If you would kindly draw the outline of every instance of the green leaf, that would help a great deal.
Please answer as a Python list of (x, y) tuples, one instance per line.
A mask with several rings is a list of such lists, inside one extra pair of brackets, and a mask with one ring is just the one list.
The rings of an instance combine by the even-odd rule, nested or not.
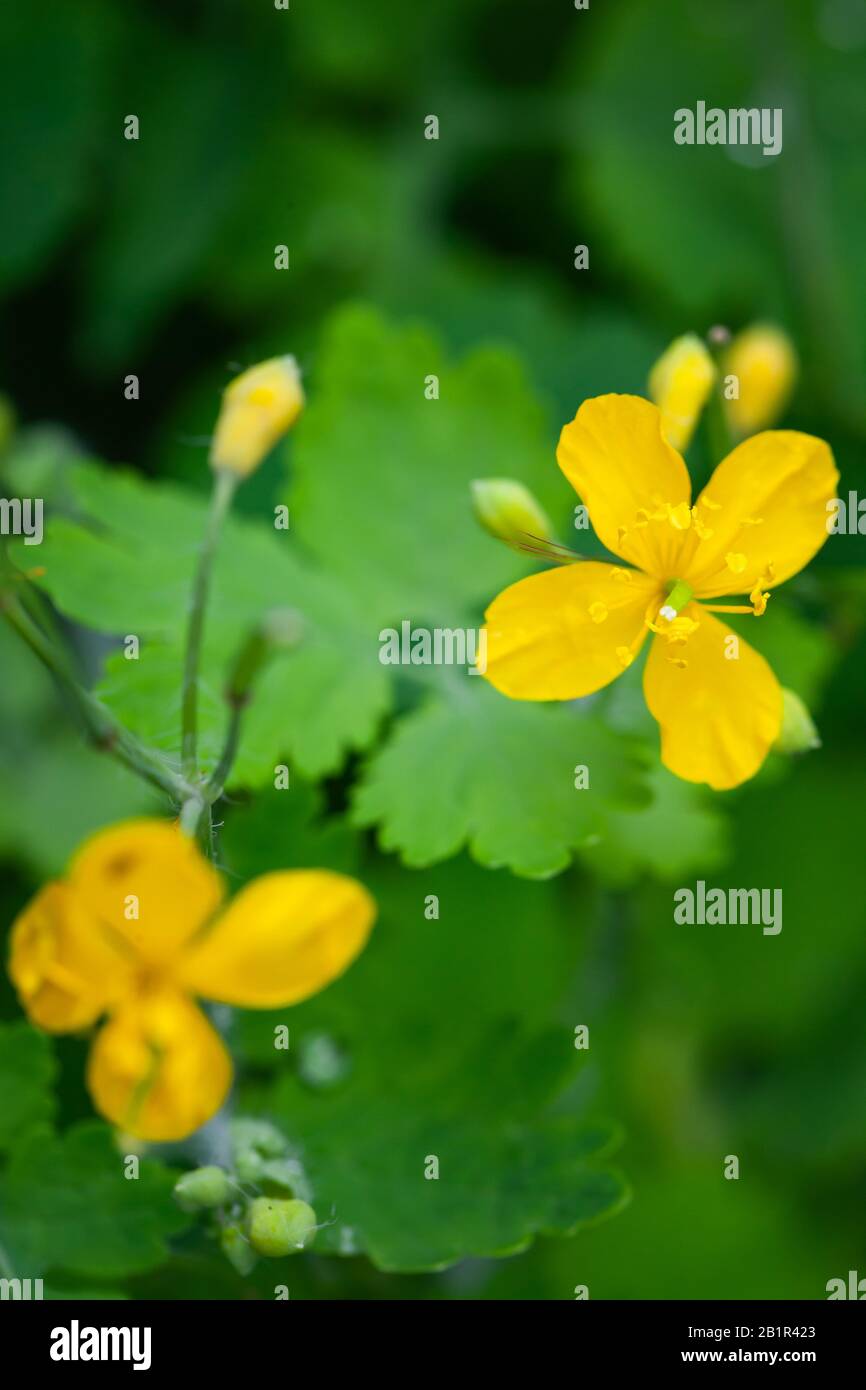
[(23, 1022), (0, 1025), (0, 1152), (26, 1142), (32, 1135), (50, 1127), (54, 1112), (53, 1084), (55, 1073), (54, 1057), (48, 1038)]
[(231, 877), (247, 880), (275, 869), (326, 866), (343, 873), (356, 874), (359, 854), (359, 833), (334, 814), (326, 815), (324, 798), (319, 790), (296, 780), (286, 790), (264, 790), (244, 805), (232, 804), (227, 808), (225, 825), (220, 833), (220, 860)]
[[(519, 361), (508, 350), (481, 349), (457, 364), (447, 361), (438, 342), (420, 327), (395, 327), (370, 308), (353, 307), (335, 315), (323, 339), (307, 412), (299, 425), (293, 451), (292, 509), (302, 543), (359, 595), (381, 624), (409, 616), (446, 625), (457, 616), (476, 612), (509, 583), (528, 571), (525, 560), (484, 534), (474, 520), (469, 499), (470, 480), (486, 476), (512, 477), (528, 485), (551, 515), (562, 516), (574, 497), (555, 465), (554, 439)], [(431, 375), (439, 378), (439, 399), (426, 399), (424, 386)]]
[[(336, 769), (349, 749), (370, 742), (389, 703), (388, 677), (378, 660), (378, 644), (350, 595), (294, 558), (294, 537), (252, 521), (229, 520), (215, 569), (201, 680), (202, 759), (207, 767), (215, 764), (222, 744), (227, 712), (221, 695), (228, 665), (245, 636), (270, 607), (299, 608), (308, 626), (299, 650), (276, 657), (265, 674), (246, 716), (234, 781), (256, 786), (273, 777), (273, 765), (287, 754), (306, 775), (315, 776)], [(70, 481), (79, 513), (77, 521), (59, 517), (48, 525), (40, 556), (46, 572), (42, 582), (62, 612), (91, 628), (119, 636), (136, 635), (141, 643), (139, 660), (128, 660), (121, 651), (109, 660), (100, 693), (115, 713), (140, 735), (176, 762), (180, 739), (180, 689), (185, 622), (191, 578), (204, 522), (205, 503), (178, 487), (153, 485), (129, 474), (113, 474), (91, 463), (70, 468)]]
[[(631, 745), (594, 719), (564, 705), (551, 708), (507, 699), (478, 679), (463, 682), (453, 700), (434, 700), (404, 718), (388, 746), (372, 757), (354, 797), (354, 817), (360, 825), (380, 824), (379, 839), (384, 850), (399, 850), (408, 866), (423, 866), (448, 857), (467, 844), (476, 861), (490, 868), (505, 866), (522, 875), (545, 878), (568, 865), (572, 851), (602, 833), (609, 807), (641, 803), (640, 768)], [(577, 790), (575, 772), (579, 765), (588, 768), (589, 786)]]
[(61, 1269), (99, 1279), (120, 1277), (156, 1266), (167, 1257), (166, 1239), (189, 1223), (170, 1196), (176, 1175), (157, 1164), (141, 1159), (138, 1179), (124, 1177), (124, 1157), (115, 1146), (110, 1129), (99, 1122), (77, 1124), (61, 1137), (37, 1138), (15, 1150), (0, 1181), (0, 1242), (8, 1263), (18, 1277), (34, 1277), (49, 1269)]
[(729, 822), (708, 790), (677, 778), (660, 763), (654, 750), (648, 757), (651, 800), (643, 807), (626, 810), (611, 810), (606, 819), (604, 836), (580, 853), (581, 861), (606, 883), (618, 887), (626, 886), (645, 873), (667, 882), (681, 882), (684, 876), (698, 871), (707, 872), (724, 864), (730, 852)]
[[(401, 1078), (359, 1107), (357, 1095), (338, 1096), (326, 1107), (298, 1094), (297, 1084), (287, 1080), (275, 1087), (271, 1108), (304, 1135), (304, 1160), (316, 1177), (316, 1201), (324, 1212), (333, 1201), (338, 1222), (317, 1244), (330, 1253), (367, 1253), (380, 1268), (407, 1271), (441, 1268), (468, 1256), (503, 1256), (525, 1248), (539, 1234), (569, 1234), (618, 1208), (625, 1196), (621, 1179), (601, 1164), (615, 1137), (609, 1126), (589, 1126), (578, 1116), (556, 1116), (552, 1104), (571, 1076), (571, 1036), (564, 1030), (529, 1039), (510, 1026), (480, 1038), (459, 1061), (427, 1078), (409, 1094)], [(424, 1177), (431, 1160), (438, 1161), (437, 1177)]]
[[(303, 1166), (319, 1221), (336, 1220), (317, 1234), (316, 1250), (334, 1254), (366, 1253), (383, 1270), (437, 1269), (470, 1255), (499, 1255), (522, 1249), (540, 1232), (565, 1234), (616, 1210), (625, 1199), (624, 1182), (607, 1162), (615, 1131), (587, 1115), (592, 1073), (574, 1044), (570, 991), (583, 946), (579, 928), (586, 898), (580, 898), (564, 931), (561, 885), (514, 881), (459, 860), (447, 866), (411, 875), (387, 863), (365, 865), (362, 875), (380, 903), (381, 916), (367, 950), (341, 981), (295, 1010), (238, 1018), (240, 1052), (261, 1064), (292, 1069), (266, 1089), (254, 1085), (247, 1098), (284, 1130)], [(315, 1082), (302, 1065), (306, 1039), (332, 1037), (347, 1061), (337, 1078)], [(274, 1050), (273, 1027), (277, 1022), (290, 1024), (291, 1051)], [(432, 1156), (439, 1160), (439, 1178), (424, 1177)], [(433, 894), (439, 902), (437, 919), (424, 914)]]

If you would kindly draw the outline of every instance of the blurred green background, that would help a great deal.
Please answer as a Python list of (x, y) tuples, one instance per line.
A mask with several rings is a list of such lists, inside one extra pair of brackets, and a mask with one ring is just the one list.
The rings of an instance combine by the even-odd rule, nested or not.
[[(467, 431), (449, 505), (427, 525), (435, 461), (411, 456), (411, 432), (366, 436), (362, 399), (358, 472), (329, 459), (352, 444), (349, 420), (329, 438), (325, 405), (287, 462), (320, 512), (306, 549), (336, 575), (382, 594), (407, 571), (417, 616), (432, 593), (426, 574), (460, 572), (459, 537), (474, 535), (460, 504), (468, 477), (518, 472), (531, 451), (533, 484), (553, 473), (556, 433), (585, 397), (612, 390), (643, 393), (650, 364), (675, 334), (770, 318), (792, 335), (802, 374), (784, 423), (830, 440), (847, 488), (862, 488), (866, 401), (866, 4), (861, 0), (731, 0), (726, 4), (596, 0), (582, 13), (567, 0), (367, 0), (292, 0), (290, 11), (226, 0), (66, 0), (39, 19), (8, 6), (0, 21), (0, 386), (19, 416), (8, 476), (56, 487), (56, 469), (80, 453), (204, 491), (206, 447), (219, 391), (236, 370), (274, 352), (295, 352), (307, 376), (311, 404), (340, 385), (340, 353), (387, 341), (395, 375), (413, 345), (402, 325), (423, 322), (445, 361), (488, 343), (523, 362), (514, 400), (488, 397)], [(583, 1099), (625, 1135), (616, 1159), (632, 1190), (627, 1208), (570, 1239), (546, 1239), (503, 1261), (466, 1258), (441, 1274), (383, 1274), (364, 1259), (307, 1255), (291, 1263), (292, 1298), (568, 1298), (584, 1283), (593, 1298), (822, 1298), (828, 1279), (866, 1268), (866, 874), (861, 809), (866, 766), (863, 536), (836, 536), (766, 617), (761, 639), (781, 678), (811, 703), (824, 747), (798, 762), (771, 762), (751, 786), (723, 797), (685, 796), (652, 773), (652, 802), (642, 815), (614, 809), (576, 848), (576, 864), (544, 883), (459, 859), (407, 868), (346, 817), (358, 759), (388, 703), (371, 694), (368, 731), (347, 737), (342, 755), (308, 758), (310, 830), (242, 800), (228, 810), (225, 857), (237, 876), (309, 854), (357, 872), (376, 888), (395, 953), (300, 1011), (298, 1029), (352, 1036), (351, 1009), (399, 1013), (420, 1048), (424, 1009), (455, 1029), (507, 1015), (542, 1026), (590, 1025), (591, 1047), (579, 1080)], [(152, 804), (66, 732), (49, 686), (1, 636), (0, 821), (5, 922), (91, 827)], [(269, 1297), (270, 1268), (243, 1283), (196, 1232), (186, 1232), (171, 1259), (117, 1277), (116, 1291), (135, 1297)], [(719, 885), (783, 887), (784, 931), (773, 939), (754, 928), (675, 928), (671, 887), (703, 877)], [(696, 104), (783, 107), (784, 153), (674, 146), (673, 111)], [(249, 1107), (276, 1110), (263, 1057), (268, 1020), (241, 1020), (237, 1042)], [(62, 1122), (90, 1114), (81, 1084), (84, 1044), (57, 1044)], [(625, 680), (601, 704), (605, 728), (656, 745)], [(281, 454), (243, 492), (239, 508), (252, 519), (286, 488)], [(390, 491), (390, 471), (408, 476), (406, 509), (380, 528), (376, 495)], [(502, 584), (497, 558), (460, 601), (475, 614)], [(62, 612), (97, 630), (98, 610), (50, 590)], [(447, 921), (426, 923), (418, 906), (430, 892), (455, 905)], [(96, 675), (104, 644), (78, 631), (77, 644)], [(698, 477), (712, 462), (699, 435), (688, 459)], [(374, 305), (368, 319), (340, 318), (345, 303)], [(740, 1181), (723, 1180), (726, 1154), (740, 1156)], [(124, 400), (127, 374), (141, 378), (141, 400)], [(567, 533), (568, 497), (557, 492), (551, 501)], [(126, 115), (139, 116), (140, 140), (122, 138)], [(277, 244), (290, 247), (290, 270), (274, 271)], [(4, 979), (2, 1017), (21, 1016)], [(422, 138), (427, 115), (439, 116), (439, 141)], [(589, 270), (573, 268), (578, 243), (590, 247)], [(425, 858), (447, 860), (461, 837)], [(389, 851), (413, 839), (393, 828)]]

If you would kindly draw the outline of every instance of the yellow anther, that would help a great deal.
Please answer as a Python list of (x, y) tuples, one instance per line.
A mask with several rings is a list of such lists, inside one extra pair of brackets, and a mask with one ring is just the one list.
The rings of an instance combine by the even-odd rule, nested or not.
[(762, 616), (766, 610), (770, 594), (762, 591), (759, 583), (752, 591), (750, 595), (750, 601), (752, 605), (752, 609), (755, 616)]
[(701, 504), (711, 510), (722, 510), (721, 505), (714, 501), (708, 496), (706, 494), (702, 494), (699, 500)]
[(684, 615), (679, 615), (670, 623), (669, 632), (669, 640), (674, 641), (684, 641), (696, 631), (700, 624)]
[(599, 624), (605, 621), (608, 616), (608, 608), (603, 602), (597, 601), (591, 604), (588, 611), (591, 618), (594, 623)]
[(714, 533), (713, 529), (706, 526), (697, 517), (693, 511), (693, 525), (696, 533), (701, 541), (711, 538)]
[(632, 583), (632, 571), (619, 567), (614, 567), (611, 571), (611, 577), (622, 582), (628, 583)]
[(692, 512), (687, 502), (683, 502), (669, 509), (668, 518), (672, 526), (679, 530), (687, 530), (691, 524), (692, 518)]
[(634, 654), (627, 646), (618, 646), (616, 649), (616, 655), (624, 669), (629, 667), (632, 663), (634, 659)]
[(764, 524), (764, 518), (759, 518), (750, 517), (748, 518), (744, 518), (741, 524), (744, 526), (756, 526)]
[(742, 573), (746, 566), (747, 558), (744, 553), (736, 552), (729, 552), (725, 557), (727, 567), (734, 573)]

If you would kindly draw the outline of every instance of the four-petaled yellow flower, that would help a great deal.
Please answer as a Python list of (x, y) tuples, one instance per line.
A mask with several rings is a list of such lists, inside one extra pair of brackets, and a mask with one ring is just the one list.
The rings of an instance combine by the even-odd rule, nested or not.
[[(558, 464), (583, 500), (600, 541), (634, 568), (592, 561), (578, 562), (521, 580), (498, 596), (487, 611), (487, 679), (504, 694), (521, 700), (570, 700), (602, 689), (632, 663), (648, 632), (654, 634), (642, 681), (647, 705), (660, 726), (662, 762), (681, 778), (726, 790), (755, 775), (781, 728), (782, 691), (766, 660), (713, 614), (719, 612), (764, 613), (770, 590), (804, 567), (827, 539), (826, 502), (834, 496), (838, 475), (829, 446), (818, 438), (792, 431), (767, 431), (742, 442), (720, 464), (694, 505), (686, 463), (664, 437), (659, 408), (640, 397), (613, 394), (587, 400), (562, 432), (557, 452)], [(709, 601), (731, 593), (749, 595), (749, 605), (719, 606)]]
[(375, 904), (365, 889), (352, 878), (319, 869), (267, 873), (241, 890), (223, 910), (224, 880), (191, 840), (171, 823), (141, 818), (97, 832), (75, 855), (65, 879), (43, 886), (12, 927), (10, 973), (28, 1016), (39, 1028), (58, 1033), (81, 1030), (108, 1016), (92, 1043), (86, 1080), (97, 1109), (114, 1124), (144, 1140), (167, 1141), (184, 1138), (218, 1111), (232, 1083), (232, 1062), (219, 1036), (191, 997), (197, 994), (221, 1003), (251, 1008), (273, 1008), (293, 1004), (317, 992), (343, 972), (363, 948), (375, 919)]

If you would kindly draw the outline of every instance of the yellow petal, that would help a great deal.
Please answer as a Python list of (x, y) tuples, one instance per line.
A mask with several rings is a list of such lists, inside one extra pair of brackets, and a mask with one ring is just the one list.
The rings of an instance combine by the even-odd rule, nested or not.
[(278, 871), (261, 876), (241, 891), (232, 901), (210, 931), (189, 950), (181, 970), (187, 987), (204, 997), (248, 1008), (267, 1008), (293, 1004), (321, 990), (347, 968), (365, 945), (376, 915), (376, 903), (362, 885), (350, 877), (323, 870)]
[[(694, 532), (686, 539), (678, 577), (686, 579), (698, 598), (749, 592), (761, 582), (777, 585), (804, 567), (828, 538), (826, 502), (835, 496), (838, 475), (829, 445), (815, 437), (794, 431), (761, 432), (738, 446), (719, 464), (705, 489), (711, 503), (713, 533), (702, 541)], [(704, 494), (695, 503), (699, 516), (703, 511)], [(735, 556), (736, 566), (727, 565), (727, 556)]]
[(56, 882), (43, 887), (17, 917), (11, 929), (9, 973), (27, 1015), (38, 1026), (50, 1032), (74, 1031), (89, 1025), (131, 987), (130, 962), (117, 942), (82, 910), (66, 884)]
[(704, 343), (695, 334), (687, 334), (673, 341), (653, 366), (648, 383), (650, 395), (661, 411), (663, 435), (674, 448), (681, 451), (687, 448), (716, 376), (716, 367)]
[(487, 652), (485, 677), (501, 692), (513, 698), (535, 700), (569, 700), (598, 690), (620, 674), (640, 647), (646, 634), (644, 619), (651, 602), (657, 609), (662, 591), (658, 582), (641, 573), (588, 560), (540, 573), (510, 586), (493, 601), (486, 614)]
[(737, 634), (697, 604), (690, 603), (685, 614), (699, 625), (675, 652), (684, 665), (678, 665), (669, 659), (670, 649), (662, 639), (654, 639), (644, 673), (644, 691), (648, 706), (660, 726), (662, 763), (686, 781), (703, 782), (718, 790), (731, 788), (755, 775), (779, 733), (782, 716), (782, 691), (768, 663)]
[(67, 880), (81, 908), (132, 947), (139, 961), (152, 965), (169, 965), (187, 940), (212, 916), (222, 900), (222, 879), (193, 842), (173, 824), (151, 818), (125, 822), (96, 833), (75, 855)]
[(683, 459), (662, 436), (662, 417), (656, 406), (639, 397), (613, 394), (586, 400), (573, 421), (563, 428), (557, 451), (559, 465), (584, 502), (597, 535), (609, 550), (626, 558), (642, 570), (663, 580), (679, 577), (675, 561), (683, 546), (683, 534), (671, 524), (667, 511), (691, 500), (690, 478)]
[(113, 1124), (136, 1137), (153, 1142), (165, 1142), (183, 1139), (213, 1116), (226, 1098), (232, 1079), (231, 1059), (218, 1035), (196, 1004), (178, 992), (160, 992), (136, 997), (105, 1023), (93, 1044), (88, 1062), (87, 1083), (96, 1108)]

